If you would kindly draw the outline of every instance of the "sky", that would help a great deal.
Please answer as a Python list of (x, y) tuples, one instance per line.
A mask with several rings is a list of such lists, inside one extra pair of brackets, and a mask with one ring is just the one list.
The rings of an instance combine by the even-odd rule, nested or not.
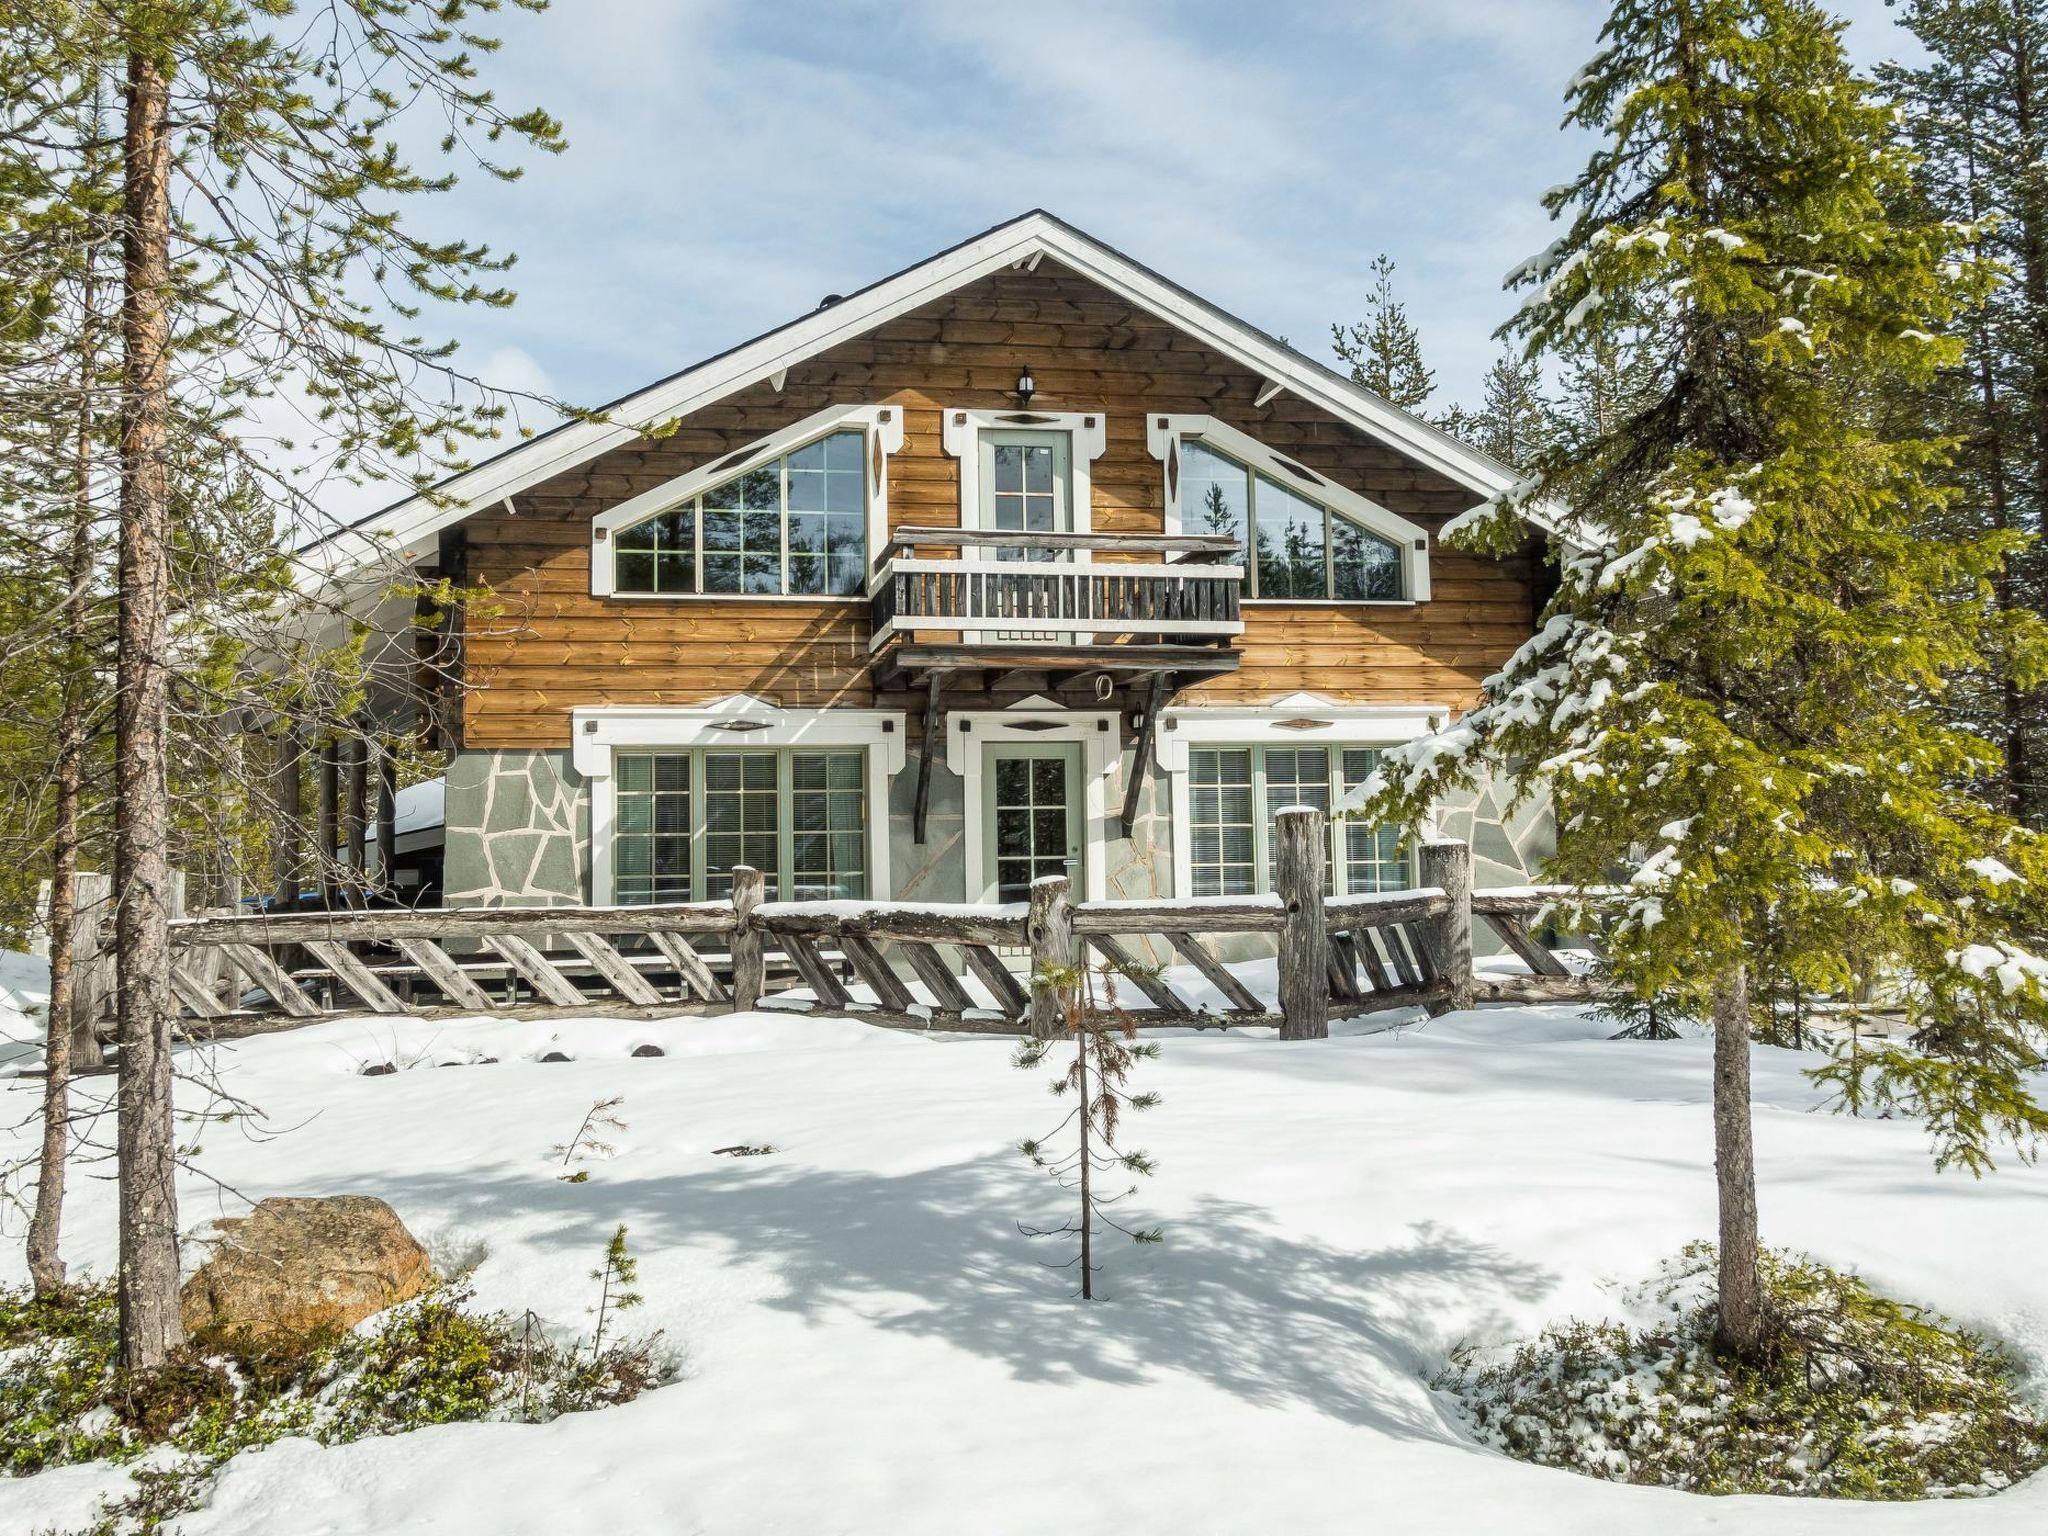
[[(1004, 6), (977, 0), (557, 0), (547, 13), (503, 17), (506, 47), (484, 66), (507, 106), (541, 105), (563, 120), (571, 147), (508, 185), (473, 176), (422, 213), (424, 225), (518, 252), (515, 308), (447, 317), (466, 362), (497, 386), (543, 389), (585, 406), (618, 397), (1030, 208), (1043, 207), (1306, 352), (1327, 360), (1330, 322), (1359, 314), (1373, 255), (1386, 252), (1438, 383), (1431, 410), (1475, 399), (1509, 305), (1502, 274), (1552, 237), (1538, 195), (1577, 170), (1587, 146), (1559, 132), (1563, 86), (1591, 54), (1608, 7), (1593, 0), (1151, 0), (1043, 0)], [(1865, 65), (1910, 51), (1881, 0), (1847, 0), (1851, 52)]]

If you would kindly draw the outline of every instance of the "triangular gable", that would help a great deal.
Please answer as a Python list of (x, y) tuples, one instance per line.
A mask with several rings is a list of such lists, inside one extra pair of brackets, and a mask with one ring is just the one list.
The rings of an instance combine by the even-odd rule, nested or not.
[(559, 426), (442, 482), (434, 497), (412, 496), (308, 545), (300, 553), (312, 576), (341, 579), (395, 550), (421, 550), (440, 530), (485, 507), (639, 438), (644, 427), (688, 414), (1006, 267), (1033, 266), (1046, 256), (1263, 376), (1269, 390), (1287, 390), (1476, 493), (1491, 499), (1518, 479), (1509, 468), (1042, 210), (1034, 210), (602, 409), (614, 422), (573, 421)]

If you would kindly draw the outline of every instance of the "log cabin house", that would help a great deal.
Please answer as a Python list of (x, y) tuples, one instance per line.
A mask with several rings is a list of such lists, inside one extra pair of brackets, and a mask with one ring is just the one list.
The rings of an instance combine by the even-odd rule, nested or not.
[[(1439, 546), (1442, 524), (1509, 485), (1510, 470), (1057, 218), (1032, 211), (617, 402), (603, 420), (564, 424), (301, 552), (330, 583), (358, 582), (396, 654), (406, 646), (412, 603), (376, 602), (366, 573), (393, 560), (494, 594), (488, 611), (447, 616), (463, 679), (428, 710), (447, 761), (442, 897), (447, 904), (620, 904), (722, 897), (738, 863), (765, 870), (771, 898), (1019, 901), (1033, 877), (1066, 872), (1086, 899), (1231, 895), (1267, 890), (1272, 812), (1288, 804), (1331, 804), (1372, 767), (1378, 751), (1453, 718), (1531, 631), (1546, 590), (1542, 544), (1497, 561)], [(1526, 883), (1550, 843), (1546, 814), (1478, 794), (1439, 809), (1433, 831), (1469, 841), (1479, 884)], [(1413, 883), (1413, 830), (1337, 822), (1328, 855), (1334, 891), (1386, 891)], [(396, 681), (379, 705), (388, 729), (418, 702)]]

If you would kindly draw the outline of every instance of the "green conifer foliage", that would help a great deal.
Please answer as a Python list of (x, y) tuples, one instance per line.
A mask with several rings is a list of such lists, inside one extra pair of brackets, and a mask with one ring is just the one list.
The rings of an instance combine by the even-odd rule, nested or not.
[(1383, 253), (1375, 257), (1369, 269), (1373, 277), (1365, 319), (1350, 325), (1332, 324), (1332, 348), (1352, 380), (1405, 410), (1420, 410), (1433, 390), (1434, 373), (1423, 364), (1419, 335), (1403, 304), (1395, 299), (1391, 280), (1396, 264)]
[[(1979, 288), (1965, 228), (1898, 214), (1911, 167), (1893, 139), (1892, 113), (1845, 64), (1837, 24), (1807, 0), (1620, 0), (1594, 59), (1569, 88), (1567, 121), (1601, 140), (1580, 176), (1545, 199), (1565, 234), (1509, 278), (1529, 296), (1506, 330), (1538, 353), (1581, 354), (1613, 338), (1647, 371), (1604, 430), (1537, 455), (1526, 483), (1450, 532), (1496, 550), (1521, 541), (1529, 515), (1556, 520), (1562, 579), (1539, 632), (1487, 686), (1484, 703), (1444, 732), (1389, 754), (1367, 813), (1404, 820), (1484, 765), (1554, 799), (1560, 826), (1556, 876), (1588, 888), (1628, 869), (1625, 906), (1611, 933), (1615, 970), (1642, 994), (1706, 984), (1722, 1034), (1746, 1017), (1750, 952), (1768, 930), (1784, 936), (1783, 966), (1802, 987), (1843, 991), (1871, 973), (1902, 993), (1933, 1052), (1872, 1051), (1824, 1070), (1848, 1100), (1901, 1099), (1928, 1119), (1940, 1162), (1985, 1169), (2001, 1136), (2025, 1142), (2048, 1126), (2019, 1075), (2042, 1051), (2048, 963), (2022, 936), (2042, 929), (2048, 845), (1985, 800), (2000, 754), (1940, 707), (1955, 679), (2001, 664), (2038, 679), (2045, 649), (2039, 624), (1999, 608), (1992, 591), (2012, 536), (1931, 537), (1944, 523), (1946, 441), (1894, 432), (1869, 403), (1893, 381), (1924, 380), (1960, 355), (1948, 325)], [(1723, 1219), (1722, 1304), (1756, 1306), (1754, 1193), (1747, 1166), (1747, 1039), (1717, 1042), (1716, 1104)], [(1754, 1317), (1731, 1345), (1740, 1354), (1761, 1345)], [(1745, 1244), (1731, 1281), (1730, 1233)]]

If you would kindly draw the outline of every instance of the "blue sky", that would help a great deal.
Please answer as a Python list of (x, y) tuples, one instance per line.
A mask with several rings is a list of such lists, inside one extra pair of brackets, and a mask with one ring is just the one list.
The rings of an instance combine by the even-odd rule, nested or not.
[[(485, 67), (509, 105), (542, 104), (564, 120), (572, 147), (507, 187), (473, 179), (433, 209), (427, 220), (519, 252), (514, 310), (455, 316), (466, 362), (504, 386), (544, 385), (581, 404), (617, 396), (1035, 205), (1045, 207), (1310, 353), (1326, 356), (1329, 322), (1359, 309), (1371, 256), (1388, 252), (1439, 383), (1434, 408), (1475, 396), (1506, 306), (1501, 274), (1550, 238), (1537, 195), (1575, 170), (1584, 150), (1558, 132), (1562, 87), (1590, 53), (1607, 7), (1589, 0), (1268, 0), (1264, 3), (866, 0), (557, 0), (551, 12), (507, 20), (507, 48)], [(1865, 64), (1908, 47), (1879, 0), (1852, 0), (1851, 47)]]

